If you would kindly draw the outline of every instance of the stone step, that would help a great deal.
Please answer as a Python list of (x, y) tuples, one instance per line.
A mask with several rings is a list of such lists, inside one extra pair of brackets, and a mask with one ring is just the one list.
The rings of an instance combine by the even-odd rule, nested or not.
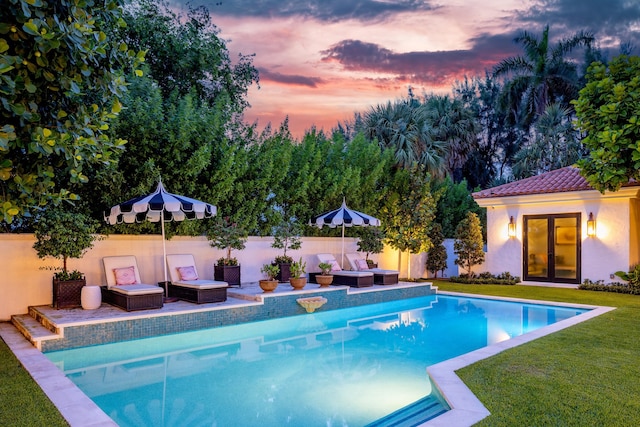
[(429, 395), (405, 407), (400, 409), (393, 413), (365, 426), (367, 427), (413, 427), (418, 426), (444, 413), (448, 410), (435, 396)]
[(62, 337), (48, 329), (39, 322), (33, 317), (30, 315), (26, 314), (24, 315), (13, 315), (11, 318), (11, 322), (34, 346), (40, 350), (42, 350), (41, 342), (45, 340), (57, 339)]

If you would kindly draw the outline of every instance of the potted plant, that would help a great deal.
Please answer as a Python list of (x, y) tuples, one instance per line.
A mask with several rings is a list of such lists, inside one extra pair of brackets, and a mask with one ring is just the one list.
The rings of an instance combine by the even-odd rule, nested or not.
[(212, 247), (226, 250), (226, 256), (218, 259), (214, 268), (214, 279), (226, 282), (231, 286), (241, 286), (240, 266), (238, 262), (237, 258), (231, 256), (232, 249), (241, 250), (245, 248), (245, 244), (248, 238), (248, 233), (236, 223), (231, 222), (228, 217), (224, 218), (217, 218), (207, 230), (206, 236)]
[(300, 260), (292, 262), (290, 266), (290, 270), (291, 276), (289, 280), (292, 287), (296, 290), (300, 290), (304, 288), (307, 280), (306, 275), (306, 262), (303, 262), (301, 257)]
[(37, 253), (39, 258), (51, 257), (62, 259), (62, 267), (51, 268), (55, 271), (53, 278), (53, 308), (72, 308), (81, 306), (81, 292), (86, 283), (84, 274), (77, 270), (69, 271), (67, 265), (67, 259), (72, 258), (81, 258), (87, 250), (93, 247), (93, 243), (100, 238), (96, 233), (97, 229), (97, 222), (84, 214), (65, 211), (58, 208), (53, 208), (47, 210), (37, 221), (34, 228), (36, 241), (33, 246)]
[(272, 292), (277, 288), (278, 284), (276, 277), (279, 271), (278, 265), (276, 265), (269, 263), (271, 264), (264, 264), (261, 270), (262, 274), (263, 272), (267, 278), (259, 281), (259, 285), (265, 294), (266, 293)]
[(271, 247), (278, 249), (283, 249), (283, 254), (276, 257), (273, 263), (278, 265), (280, 269), (277, 278), (279, 282), (287, 282), (291, 276), (290, 266), (293, 261), (293, 258), (286, 254), (288, 249), (295, 250), (300, 249), (302, 241), (300, 236), (301, 232), (300, 226), (295, 222), (282, 220), (274, 229), (274, 239)]
[(332, 265), (325, 262), (319, 263), (319, 267), (322, 273), (315, 276), (316, 282), (322, 287), (327, 287), (331, 284), (333, 280), (333, 276), (331, 273), (332, 269)]
[(361, 230), (361, 235), (360, 239), (357, 243), (358, 251), (366, 253), (365, 259), (370, 269), (371, 268), (376, 268), (378, 264), (368, 258), (370, 253), (376, 254), (381, 253), (384, 249), (383, 240), (385, 236), (384, 232), (379, 227), (366, 227)]

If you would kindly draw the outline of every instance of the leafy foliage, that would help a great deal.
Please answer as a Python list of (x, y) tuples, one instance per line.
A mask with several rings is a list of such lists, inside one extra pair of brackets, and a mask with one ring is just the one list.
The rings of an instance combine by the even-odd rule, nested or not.
[(304, 262), (300, 257), (299, 261), (295, 261), (291, 263), (290, 268), (290, 273), (292, 278), (299, 278), (304, 277), (306, 270), (306, 262)]
[(485, 258), (483, 247), (482, 231), (478, 215), (473, 212), (467, 212), (466, 216), (458, 225), (456, 229), (454, 245), (454, 252), (458, 257), (455, 261), (456, 264), (467, 270), (468, 274), (472, 276), (472, 267), (483, 262)]
[(436, 201), (430, 191), (430, 179), (420, 167), (410, 171), (402, 170), (396, 172), (392, 185), (393, 189), (382, 209), (382, 220), (387, 241), (391, 246), (403, 252), (416, 253), (428, 251), (432, 244), (429, 234), (435, 214)]
[(525, 30), (513, 40), (522, 45), (525, 55), (505, 59), (493, 68), (493, 76), (512, 76), (505, 83), (501, 101), (503, 107), (509, 114), (512, 123), (521, 123), (528, 128), (550, 103), (561, 102), (565, 107), (569, 107), (569, 101), (577, 97), (579, 81), (576, 64), (565, 58), (576, 48), (582, 46), (589, 48), (594, 40), (593, 34), (585, 32), (579, 32), (568, 38), (561, 40), (554, 45), (550, 45), (549, 34), (548, 24), (539, 37)]
[(426, 269), (433, 273), (436, 279), (438, 276), (438, 271), (444, 271), (447, 267), (447, 251), (443, 244), (444, 240), (444, 236), (442, 232), (442, 227), (439, 223), (434, 223), (430, 234), (432, 245), (427, 254)]
[(279, 249), (285, 250), (280, 260), (288, 259), (290, 264), (290, 257), (286, 253), (288, 249), (295, 250), (300, 249), (302, 241), (300, 236), (302, 231), (298, 223), (291, 221), (284, 221), (275, 227), (274, 236), (273, 234), (274, 239), (271, 247)]
[(365, 259), (369, 262), (369, 254), (371, 253), (375, 254), (380, 253), (384, 250), (384, 243), (385, 233), (380, 227), (364, 227), (360, 233), (360, 238), (357, 243), (358, 251), (366, 253)]
[(6, 0), (0, 12), (0, 220), (10, 223), (17, 217), (31, 216), (34, 210), (64, 199), (77, 200), (78, 196), (68, 188), (88, 181), (87, 170), (91, 165), (108, 166), (114, 162), (116, 153), (122, 149), (126, 141), (108, 136), (109, 124), (121, 110), (121, 98), (126, 89), (125, 75), (144, 60), (144, 53), (132, 50), (124, 43), (118, 44), (108, 35), (114, 27), (125, 24), (121, 18), (121, 0), (108, 0), (100, 2)]
[(276, 264), (264, 264), (260, 271), (265, 274), (268, 280), (273, 281), (279, 273), (280, 271), (280, 267)]
[(322, 275), (330, 275), (332, 270), (332, 265), (328, 263), (324, 262), (320, 263), (319, 263), (318, 267), (319, 267), (322, 273)]
[(640, 57), (621, 55), (612, 60), (607, 66), (600, 62), (595, 62), (588, 68), (586, 86), (581, 90), (578, 100), (574, 102), (577, 116), (577, 128), (586, 133), (583, 143), (590, 152), (589, 157), (580, 161), (579, 165), (582, 174), (592, 186), (602, 192), (606, 190), (616, 191), (631, 179), (640, 180), (640, 115), (638, 109), (640, 102)]
[(464, 219), (468, 210), (477, 213), (483, 222), (486, 215), (485, 211), (476, 203), (471, 194), (465, 181), (455, 184), (449, 177), (442, 180), (435, 180), (432, 186), (433, 192), (436, 196), (438, 201), (437, 204), (435, 222), (441, 224), (443, 235), (447, 238), (454, 238), (456, 228), (460, 221)]
[(532, 134), (531, 143), (524, 146), (516, 155), (514, 159), (513, 174), (516, 179), (521, 179), (550, 171), (574, 164), (582, 157), (583, 151), (577, 132), (573, 127), (571, 122), (572, 116), (570, 109), (563, 107), (558, 103), (554, 103), (547, 106), (534, 125), (534, 130)]
[(231, 253), (232, 249), (241, 250), (245, 248), (245, 244), (248, 238), (248, 233), (236, 223), (231, 223), (229, 219), (217, 216), (211, 223), (207, 230), (206, 235), (212, 247), (226, 250), (226, 257), (219, 259), (217, 265), (237, 265), (237, 259), (231, 257)]
[(520, 278), (517, 276), (513, 276), (508, 272), (504, 272), (497, 275), (494, 275), (488, 272), (484, 272), (475, 277), (470, 275), (452, 276), (449, 281), (451, 282), (467, 284), (490, 285), (514, 285), (520, 282)]
[(36, 241), (33, 246), (40, 259), (49, 256), (63, 260), (62, 272), (56, 273), (57, 278), (61, 280), (68, 280), (81, 275), (81, 273), (67, 271), (67, 258), (81, 258), (86, 251), (93, 247), (93, 243), (100, 237), (96, 235), (97, 222), (81, 213), (70, 212), (59, 209), (48, 209), (38, 220), (35, 227), (35, 233)]

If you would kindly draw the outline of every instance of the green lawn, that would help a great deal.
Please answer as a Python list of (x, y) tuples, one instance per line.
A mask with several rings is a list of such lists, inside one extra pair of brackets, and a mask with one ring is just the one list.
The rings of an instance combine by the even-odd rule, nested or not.
[(0, 426), (28, 427), (41, 426), (69, 426), (64, 419), (44, 393), (20, 364), (3, 340), (0, 338)]
[(478, 397), (492, 414), (476, 425), (485, 426), (635, 426), (640, 424), (640, 297), (627, 295), (569, 289), (522, 286), (463, 285), (437, 281), (439, 289), (447, 291), (612, 306), (618, 309), (559, 332), (507, 351), (458, 371), (458, 375)]
[[(458, 371), (459, 375), (492, 414), (477, 425), (483, 426), (640, 426), (640, 296), (635, 296), (568, 289), (522, 286), (464, 285), (435, 281), (440, 290), (533, 299), (613, 306), (618, 309), (570, 328), (507, 351)], [(4, 343), (0, 339), (0, 425), (23, 426), (65, 426), (65, 422), (55, 408), (20, 365)]]

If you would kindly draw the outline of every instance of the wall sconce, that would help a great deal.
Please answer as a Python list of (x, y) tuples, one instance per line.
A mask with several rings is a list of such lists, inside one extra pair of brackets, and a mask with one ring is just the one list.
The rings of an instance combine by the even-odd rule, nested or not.
[(512, 238), (516, 237), (516, 224), (513, 216), (511, 216), (510, 219), (508, 226), (508, 235), (511, 239)]
[(590, 212), (588, 217), (587, 224), (587, 236), (590, 237), (595, 237), (596, 235), (596, 220), (595, 220), (592, 212)]

